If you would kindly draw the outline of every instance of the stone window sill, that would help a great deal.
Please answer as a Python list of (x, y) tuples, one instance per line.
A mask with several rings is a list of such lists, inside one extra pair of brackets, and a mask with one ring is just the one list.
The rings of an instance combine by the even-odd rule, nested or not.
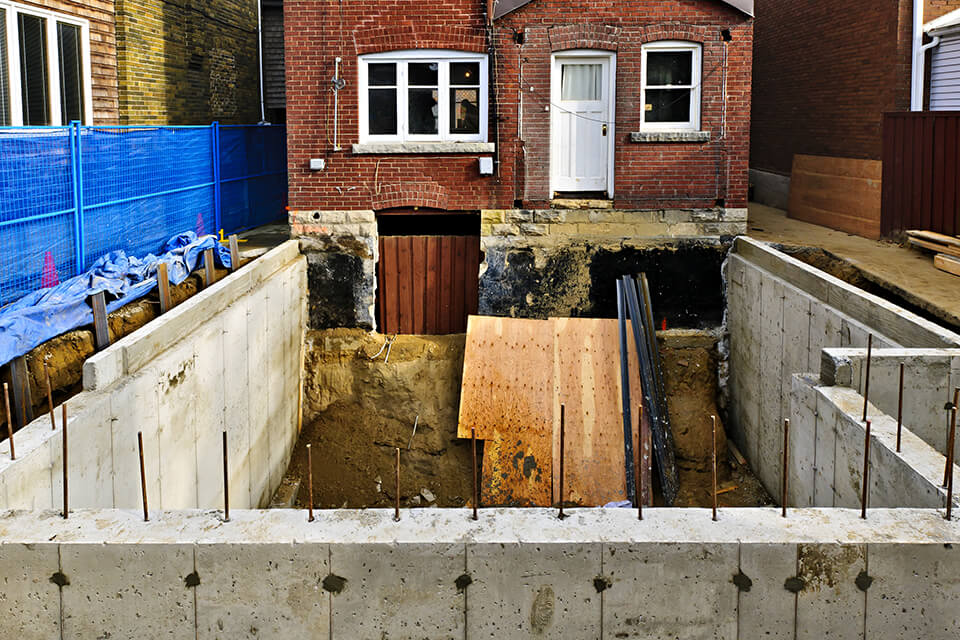
[(400, 142), (396, 143), (379, 143), (353, 144), (352, 149), (353, 154), (364, 155), (379, 154), (383, 155), (394, 154), (477, 154), (494, 153), (496, 145), (492, 143), (468, 142)]
[(648, 132), (635, 132), (630, 134), (631, 142), (638, 143), (702, 143), (709, 142), (712, 134), (708, 131), (650, 131)]

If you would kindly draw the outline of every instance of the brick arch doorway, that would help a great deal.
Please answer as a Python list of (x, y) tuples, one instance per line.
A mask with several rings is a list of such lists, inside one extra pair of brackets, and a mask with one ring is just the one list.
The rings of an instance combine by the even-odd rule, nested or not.
[(448, 212), (425, 209), (397, 209), (378, 212), (379, 258), (377, 269), (377, 317), (379, 330), (385, 334), (405, 334), (436, 335), (466, 332), (467, 316), (477, 313), (479, 270), (482, 259), (480, 248), (480, 215), (475, 212)]

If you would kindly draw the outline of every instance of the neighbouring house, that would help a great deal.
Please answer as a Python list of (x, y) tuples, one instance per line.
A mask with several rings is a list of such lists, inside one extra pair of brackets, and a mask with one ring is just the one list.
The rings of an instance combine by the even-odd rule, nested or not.
[(883, 185), (884, 173), (894, 167), (883, 167), (885, 114), (942, 109), (948, 104), (949, 58), (960, 40), (936, 37), (941, 29), (949, 29), (949, 14), (960, 8), (960, 0), (904, 0), (865, 3), (852, 0), (756, 0), (756, 11), (750, 177), (754, 200), (788, 210), (792, 217), (873, 238), (892, 231), (891, 223), (882, 221), (883, 200), (894, 197), (883, 193), (895, 185)]
[[(284, 4), (291, 227), (309, 258), (311, 326), (377, 326), (385, 332), (438, 333), (463, 330), (468, 312), (534, 317), (612, 313), (614, 276), (636, 270), (651, 244), (659, 247), (664, 262), (696, 260), (678, 248), (712, 243), (711, 260), (721, 261), (723, 240), (746, 230), (753, 0), (626, 1), (601, 3), (552, 0), (438, 0), (434, 3), (358, 1), (348, 3), (287, 0)], [(719, 283), (670, 282), (675, 295), (722, 296)]]
[(936, 111), (960, 111), (960, 8), (927, 23), (924, 28), (925, 33), (932, 40), (929, 44), (931, 52), (929, 87), (929, 109)]
[(0, 0), (0, 125), (62, 125), (76, 120), (88, 125), (143, 124), (208, 124), (216, 119), (224, 123), (253, 123), (261, 120), (258, 0), (102, 0), (81, 3), (69, 0)]

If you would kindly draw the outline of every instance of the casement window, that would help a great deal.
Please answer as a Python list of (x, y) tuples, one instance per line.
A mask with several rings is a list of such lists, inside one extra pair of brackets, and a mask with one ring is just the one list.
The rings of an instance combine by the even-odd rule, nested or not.
[(702, 50), (700, 44), (687, 42), (663, 41), (644, 44), (642, 50), (642, 129), (649, 131), (677, 131), (700, 130), (700, 120), (702, 69)]
[(70, 16), (0, 0), (0, 125), (29, 126), (64, 125), (76, 120), (90, 125), (91, 115), (91, 81), (88, 21)]
[(487, 58), (483, 55), (441, 50), (413, 50), (361, 56), (359, 63), (359, 142), (486, 142), (488, 110)]

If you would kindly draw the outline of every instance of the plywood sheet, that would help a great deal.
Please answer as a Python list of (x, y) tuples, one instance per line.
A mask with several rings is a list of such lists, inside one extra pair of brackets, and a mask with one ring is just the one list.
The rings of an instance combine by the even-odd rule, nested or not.
[(794, 156), (791, 181), (789, 217), (874, 239), (880, 237), (882, 191), (882, 163), (878, 161), (847, 158), (799, 155)]

